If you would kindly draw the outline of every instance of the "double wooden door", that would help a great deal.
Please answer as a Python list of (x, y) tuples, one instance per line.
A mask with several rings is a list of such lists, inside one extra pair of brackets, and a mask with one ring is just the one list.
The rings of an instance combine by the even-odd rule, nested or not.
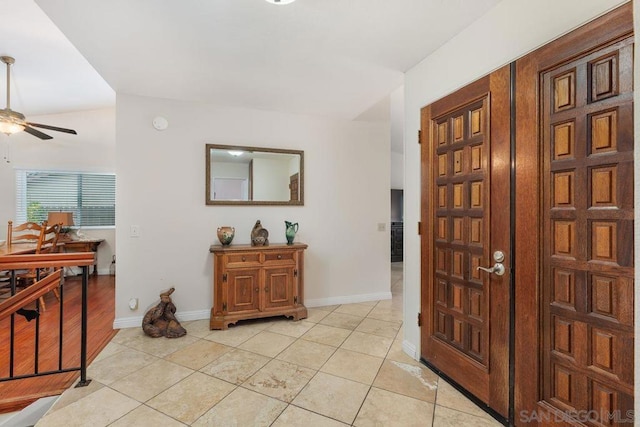
[(422, 312), (421, 355), (424, 361), (465, 390), (498, 417), (515, 424), (621, 425), (632, 421), (633, 397), (633, 98), (632, 68), (633, 54), (631, 8), (628, 4), (422, 110), (422, 187)]

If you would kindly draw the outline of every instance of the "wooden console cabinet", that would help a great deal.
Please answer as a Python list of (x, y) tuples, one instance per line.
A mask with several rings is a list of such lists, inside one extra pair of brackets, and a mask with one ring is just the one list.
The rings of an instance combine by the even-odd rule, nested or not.
[(281, 244), (272, 244), (268, 246), (235, 245), (231, 246), (212, 245), (209, 250), (213, 255), (214, 276), (213, 287), (213, 304), (210, 317), (210, 329), (227, 329), (229, 324), (234, 324), (239, 320), (259, 318), (282, 315), (299, 320), (307, 317), (307, 310), (303, 303), (303, 286), (304, 252), (307, 244), (295, 243), (291, 245)]

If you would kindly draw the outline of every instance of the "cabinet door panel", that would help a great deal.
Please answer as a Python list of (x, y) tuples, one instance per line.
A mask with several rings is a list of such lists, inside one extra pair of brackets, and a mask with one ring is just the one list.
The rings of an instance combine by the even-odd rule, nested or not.
[(259, 279), (260, 269), (241, 269), (228, 271), (227, 288), (227, 312), (254, 311), (258, 311), (260, 306), (259, 303)]
[(265, 268), (265, 309), (285, 307), (294, 305), (295, 283), (297, 279), (294, 275), (294, 267), (281, 267), (279, 268)]

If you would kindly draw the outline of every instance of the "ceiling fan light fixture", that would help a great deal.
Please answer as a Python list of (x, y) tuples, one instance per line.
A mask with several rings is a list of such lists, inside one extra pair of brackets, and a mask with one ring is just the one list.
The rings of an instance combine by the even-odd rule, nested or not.
[(4, 133), (7, 135), (15, 134), (24, 130), (26, 124), (24, 118), (22, 114), (11, 110), (7, 108), (8, 109), (0, 109), (0, 132)]
[(24, 125), (18, 124), (19, 123), (7, 122), (0, 122), (0, 132), (1, 132), (7, 135), (15, 134), (24, 130)]
[(284, 5), (289, 4), (294, 2), (296, 0), (265, 0), (269, 3), (279, 5)]
[(24, 115), (10, 108), (10, 86), (11, 65), (15, 63), (15, 58), (8, 56), (0, 56), (0, 61), (6, 64), (6, 105), (4, 109), (0, 109), (0, 132), (9, 135), (23, 131), (44, 140), (52, 139), (52, 137), (34, 128), (35, 127), (41, 128), (77, 135), (75, 130), (31, 122), (27, 122)]

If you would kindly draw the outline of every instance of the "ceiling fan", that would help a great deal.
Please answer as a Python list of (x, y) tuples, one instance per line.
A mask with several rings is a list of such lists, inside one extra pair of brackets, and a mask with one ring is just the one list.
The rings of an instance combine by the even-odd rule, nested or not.
[(0, 56), (0, 60), (7, 65), (7, 88), (6, 109), (0, 109), (0, 132), (10, 135), (18, 132), (23, 131), (44, 140), (52, 139), (52, 137), (34, 128), (36, 127), (61, 132), (77, 135), (75, 130), (30, 122), (26, 121), (24, 115), (18, 112), (11, 110), (10, 105), (10, 67), (15, 61), (14, 57), (6, 56)]

